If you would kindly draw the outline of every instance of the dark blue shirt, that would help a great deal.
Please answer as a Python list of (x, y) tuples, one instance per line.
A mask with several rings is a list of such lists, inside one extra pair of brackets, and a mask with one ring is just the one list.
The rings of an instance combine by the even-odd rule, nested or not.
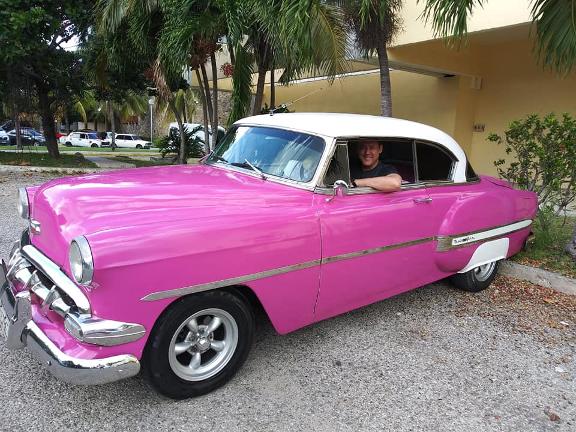
[(360, 179), (371, 178), (385, 176), (391, 174), (396, 174), (398, 173), (395, 167), (391, 165), (385, 164), (379, 161), (377, 165), (373, 169), (369, 170), (363, 170), (360, 165), (353, 166), (351, 170), (351, 176), (353, 180)]

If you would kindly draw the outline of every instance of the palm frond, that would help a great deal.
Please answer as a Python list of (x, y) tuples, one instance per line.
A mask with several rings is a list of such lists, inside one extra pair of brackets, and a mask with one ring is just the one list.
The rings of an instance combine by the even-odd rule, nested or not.
[(426, 22), (431, 22), (434, 35), (440, 37), (447, 37), (449, 44), (459, 44), (467, 34), (468, 28), (468, 19), (471, 15), (474, 8), (483, 6), (486, 0), (417, 0), (426, 2), (422, 16)]
[(87, 116), (86, 111), (81, 101), (78, 101), (73, 104), (73, 106), (74, 110), (78, 112), (78, 113), (82, 118), (83, 122), (86, 123), (87, 121)]
[(231, 100), (231, 108), (227, 123), (230, 125), (239, 119), (245, 117), (250, 107), (252, 95), (251, 88), (253, 69), (253, 65), (254, 59), (250, 52), (248, 52), (245, 46), (238, 43), (235, 48), (236, 56), (236, 62), (233, 73), (233, 90)]
[(533, 3), (531, 13), (536, 26), (536, 31), (537, 43), (536, 50), (539, 61), (546, 67), (550, 67), (561, 73), (566, 74), (572, 70), (576, 64), (576, 0), (534, 0)]

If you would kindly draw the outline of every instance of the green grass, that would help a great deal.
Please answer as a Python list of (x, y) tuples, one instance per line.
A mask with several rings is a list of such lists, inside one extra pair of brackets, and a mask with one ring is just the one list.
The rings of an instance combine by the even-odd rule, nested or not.
[(95, 164), (83, 158), (78, 158), (72, 155), (61, 155), (60, 158), (56, 159), (49, 156), (45, 153), (25, 152), (4, 152), (0, 151), (0, 165), (34, 166), (43, 167), (79, 168), (96, 168)]
[(576, 222), (576, 218), (552, 217), (550, 231), (547, 233), (543, 231), (538, 220), (535, 221), (533, 229), (535, 236), (534, 242), (529, 246), (527, 250), (520, 253), (513, 257), (513, 261), (539, 268), (559, 273), (572, 278), (576, 278), (576, 262), (564, 250), (565, 246), (571, 239)]
[[(103, 152), (108, 152), (112, 154), (117, 153), (140, 153), (154, 155), (159, 152), (157, 148), (147, 149), (121, 148), (117, 148), (114, 153), (110, 148), (99, 148), (77, 147), (68, 147), (59, 145), (59, 151), (63, 153), (70, 152), (74, 153), (79, 152), (94, 152), (98, 153)], [(24, 146), (25, 151), (38, 152), (47, 152), (46, 146), (33, 146), (35, 147)], [(16, 146), (0, 146), (0, 151), (5, 150), (16, 150)]]
[(134, 165), (137, 167), (144, 167), (164, 165), (168, 165), (169, 164), (154, 161), (131, 158), (128, 156), (114, 156), (112, 157), (107, 157), (107, 159), (115, 160), (121, 162), (129, 163)]

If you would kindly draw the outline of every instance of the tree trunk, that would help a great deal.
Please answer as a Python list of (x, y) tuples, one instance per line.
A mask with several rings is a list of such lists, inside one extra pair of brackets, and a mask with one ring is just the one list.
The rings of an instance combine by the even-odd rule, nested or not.
[[(202, 64), (201, 69), (203, 80), (203, 84), (207, 106), (209, 123), (211, 123), (213, 118), (213, 111), (211, 95), (210, 88), (210, 84), (207, 76), (206, 69), (204, 64)], [(205, 133), (208, 134), (208, 132), (206, 129)], [(207, 140), (208, 142), (208, 135), (206, 135)]]
[(200, 97), (202, 105), (203, 113), (204, 138), (204, 145), (205, 153), (208, 154), (210, 153), (210, 147), (209, 142), (207, 138), (208, 124), (208, 113), (206, 99), (201, 77), (198, 69), (195, 69), (195, 71), (200, 91)]
[(271, 67), (270, 72), (270, 109), (272, 110), (274, 109), (276, 105), (275, 100), (275, 84), (274, 67), (274, 63)]
[(575, 226), (571, 242), (566, 245), (566, 253), (567, 251), (576, 262), (576, 226)]
[(38, 95), (38, 101), (46, 145), (48, 153), (51, 157), (58, 158), (60, 157), (56, 135), (54, 114), (51, 108), (51, 102), (48, 93), (48, 88), (41, 83), (36, 83), (36, 87)]
[(16, 146), (17, 150), (21, 150), (23, 149), (22, 144), (21, 131), (20, 124), (19, 113), (16, 113), (14, 118), (15, 130)]
[(253, 115), (257, 115), (261, 113), (264, 89), (266, 72), (268, 71), (270, 66), (269, 51), (269, 47), (266, 41), (263, 37), (260, 37), (258, 44), (258, 50), (259, 54), (256, 59), (258, 76), (253, 110)]
[(210, 57), (211, 61), (212, 71), (212, 77), (213, 83), (212, 87), (213, 103), (213, 112), (211, 142), (211, 151), (216, 147), (218, 134), (218, 85), (217, 68), (215, 54), (216, 53), (212, 52)]
[(235, 55), (233, 46), (233, 42), (230, 37), (229, 35), (227, 38), (227, 44), (230, 58), (231, 64), (233, 67), (235, 64)]
[(66, 108), (64, 111), (64, 117), (66, 129), (66, 133), (70, 134), (70, 125), (68, 113)]
[(184, 132), (184, 128), (181, 116), (177, 109), (172, 97), (168, 102), (170, 108), (175, 117), (178, 124), (180, 143), (180, 147), (179, 151), (178, 160), (180, 164), (186, 164), (187, 162), (186, 141), (186, 137)]
[(388, 56), (385, 44), (382, 42), (377, 50), (380, 70), (380, 76), (381, 98), (380, 103), (381, 111), (381, 115), (387, 117), (392, 117), (392, 100), (390, 80)]
[(261, 113), (265, 80), (267, 70), (265, 66), (259, 62), (257, 72), (258, 72), (258, 76), (254, 103), (252, 115), (257, 115)]
[(110, 101), (106, 101), (107, 106), (108, 110), (108, 114), (110, 119), (111, 131), (111, 147), (112, 151), (116, 151), (116, 137), (115, 139), (116, 132), (115, 119), (113, 105)]

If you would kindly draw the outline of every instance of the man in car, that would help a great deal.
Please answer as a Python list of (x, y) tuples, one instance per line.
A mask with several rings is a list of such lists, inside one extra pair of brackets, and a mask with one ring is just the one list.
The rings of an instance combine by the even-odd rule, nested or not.
[(382, 163), (379, 158), (383, 150), (383, 144), (375, 140), (368, 140), (355, 143), (353, 147), (360, 163), (351, 165), (351, 172), (352, 184), (357, 187), (369, 187), (384, 192), (392, 192), (400, 190), (402, 179), (393, 166)]

